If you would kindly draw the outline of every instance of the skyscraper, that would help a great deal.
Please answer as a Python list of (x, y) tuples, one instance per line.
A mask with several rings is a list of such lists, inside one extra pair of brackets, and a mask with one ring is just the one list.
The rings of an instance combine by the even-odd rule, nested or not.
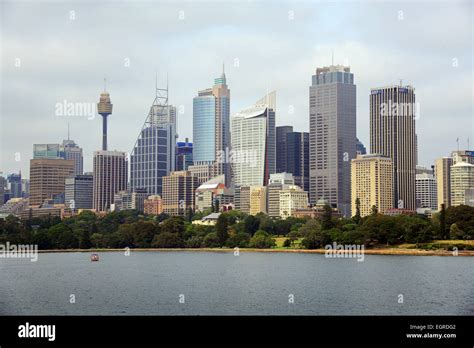
[(352, 213), (354, 216), (356, 212), (356, 199), (360, 199), (360, 215), (363, 217), (369, 215), (374, 205), (381, 213), (393, 208), (392, 191), (392, 177), (393, 173), (392, 164), (392, 160), (388, 157), (381, 156), (376, 154), (371, 155), (359, 155), (351, 161), (351, 191)]
[(292, 126), (277, 126), (276, 129), (276, 172), (279, 173), (285, 172), (289, 172), (287, 162), (287, 134), (294, 132)]
[(267, 185), (270, 174), (275, 173), (276, 163), (275, 117), (276, 103), (275, 96), (275, 92), (271, 92), (251, 107), (241, 111), (232, 117), (231, 122), (231, 134), (233, 157), (233, 178), (236, 187), (241, 186), (252, 186)]
[(304, 191), (309, 192), (309, 178), (310, 168), (309, 159), (310, 155), (309, 146), (309, 133), (305, 132), (291, 132), (287, 133), (286, 148), (286, 153), (287, 157), (286, 162), (286, 172), (292, 173), (295, 181), (295, 184), (301, 187)]
[(225, 174), (227, 183), (229, 180), (229, 165), (225, 160), (225, 153), (229, 151), (230, 143), (230, 125), (229, 121), (230, 109), (230, 91), (226, 83), (226, 76), (223, 69), (221, 76), (215, 79), (213, 87), (199, 91), (197, 96), (193, 99), (193, 161), (195, 166), (214, 166), (217, 168), (213, 172), (217, 175)]
[(65, 203), (69, 208), (77, 210), (80, 209), (92, 209), (93, 205), (93, 175), (89, 174), (83, 175), (79, 175), (77, 174), (65, 179)]
[(116, 193), (127, 189), (128, 167), (127, 157), (125, 152), (115, 151), (95, 151), (93, 159), (93, 209), (97, 211), (107, 211), (110, 209), (110, 205), (114, 203), (114, 197)]
[(356, 156), (356, 86), (354, 82), (354, 75), (350, 72), (350, 68), (339, 65), (316, 69), (316, 74), (312, 76), (312, 86), (310, 86), (310, 133), (309, 137), (310, 157), (310, 202), (314, 204), (320, 199), (326, 199), (331, 205), (336, 205), (344, 216), (351, 216), (351, 189), (350, 184), (351, 180), (350, 167), (351, 160)]
[(188, 171), (176, 171), (171, 173), (163, 178), (163, 191), (162, 200), (164, 213), (174, 216), (185, 216), (189, 210), (194, 210), (195, 202), (195, 191), (198, 186), (198, 179)]
[(185, 137), (185, 142), (177, 142), (176, 145), (176, 152), (175, 154), (176, 158), (175, 165), (175, 169), (176, 171), (187, 170), (189, 165), (190, 167), (193, 163), (193, 144), (187, 140), (189, 139)]
[(10, 185), (10, 198), (17, 198), (22, 197), (22, 183), (21, 172), (17, 173), (19, 174), (14, 173), (10, 174), (7, 178)]
[(450, 169), (453, 163), (453, 159), (450, 157), (445, 157), (435, 160), (435, 176), (437, 184), (437, 196), (438, 210), (441, 210), (441, 205), (444, 204), (445, 209), (451, 206), (451, 171)]
[(102, 117), (103, 121), (102, 132), (102, 150), (105, 151), (107, 150), (107, 120), (108, 116), (112, 114), (113, 103), (112, 105), (111, 103), (110, 96), (108, 92), (107, 93), (104, 86), (104, 91), (105, 92), (101, 93), (99, 103), (97, 104), (98, 112)]
[[(417, 208), (429, 208), (433, 210), (438, 210), (437, 197), (437, 186), (436, 179), (432, 171), (426, 170), (426, 171), (422, 169), (419, 173), (416, 173), (416, 200)], [(418, 166), (417, 169), (418, 172)]]
[(65, 159), (72, 160), (74, 160), (75, 165), (74, 166), (74, 174), (77, 175), (82, 175), (83, 173), (83, 151), (73, 140), (67, 139), (68, 140), (63, 140), (62, 147), (64, 150)]
[(62, 144), (33, 144), (33, 159), (54, 159), (61, 158), (74, 161), (74, 174), (79, 175), (83, 173), (83, 150), (73, 140), (67, 139), (68, 140), (63, 140)]
[(392, 86), (372, 89), (370, 96), (370, 143), (371, 153), (377, 153), (391, 158), (393, 167), (393, 204), (395, 208), (416, 210), (415, 191), (416, 147), (415, 134), (415, 94), (413, 86), (402, 86), (394, 85)]
[(29, 206), (39, 206), (47, 199), (52, 199), (58, 195), (64, 195), (65, 191), (65, 179), (74, 173), (74, 161), (57, 158), (53, 159), (30, 159), (30, 191)]
[(176, 120), (174, 107), (168, 105), (168, 89), (162, 89), (156, 88), (156, 95), (149, 112), (146, 118), (130, 156), (131, 164), (130, 176), (131, 174), (130, 186), (132, 191), (139, 189), (146, 189), (149, 195), (156, 195), (162, 193), (162, 178), (175, 169), (176, 125)]
[(362, 142), (357, 138), (356, 139), (356, 150), (357, 154), (359, 154), (363, 155), (367, 154), (366, 149), (366, 148)]
[(474, 165), (464, 161), (460, 161), (452, 166), (451, 167), (451, 206), (468, 205), (472, 205), (472, 202), (467, 201), (471, 198), (471, 190), (474, 189)]

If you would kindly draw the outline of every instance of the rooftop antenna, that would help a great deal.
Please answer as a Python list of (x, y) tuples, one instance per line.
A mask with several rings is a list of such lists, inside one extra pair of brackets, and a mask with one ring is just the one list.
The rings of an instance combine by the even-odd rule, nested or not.
[(225, 64), (223, 61), (222, 68), (222, 72), (224, 76), (225, 73)]
[(459, 151), (459, 136), (456, 140), (457, 144), (457, 151)]
[(104, 78), (104, 92), (106, 92), (106, 78)]
[(68, 135), (67, 139), (70, 140), (70, 124), (68, 121), (68, 129), (67, 127), (68, 130), (67, 135)]
[(400, 87), (402, 87), (403, 79), (398, 80), (400, 81)]
[(468, 151), (470, 147), (469, 143), (470, 141), (468, 136), (467, 141), (467, 149)]
[(332, 50), (332, 62), (331, 64), (333, 67), (334, 63), (334, 50)]

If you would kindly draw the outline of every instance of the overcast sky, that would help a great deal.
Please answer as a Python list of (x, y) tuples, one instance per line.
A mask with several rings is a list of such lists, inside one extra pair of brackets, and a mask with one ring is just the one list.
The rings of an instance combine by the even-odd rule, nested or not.
[(114, 108), (109, 120), (109, 150), (131, 151), (154, 97), (155, 71), (158, 71), (159, 84), (164, 86), (169, 75), (169, 100), (183, 112), (178, 114), (179, 139), (192, 138), (192, 99), (199, 89), (211, 87), (214, 79), (220, 75), (224, 64), (231, 95), (231, 115), (254, 102), (270, 90), (277, 90), (277, 125), (293, 125), (297, 131), (309, 131), (309, 85), (317, 67), (329, 65), (334, 50), (334, 64), (349, 64), (357, 86), (357, 134), (369, 151), (369, 89), (402, 82), (414, 86), (420, 107), (420, 118), (417, 122), (419, 164), (430, 166), (437, 157), (446, 156), (457, 147), (456, 138), (460, 138), (460, 148), (465, 149), (468, 136), (474, 149), (473, 79), (473, 7), (471, 1), (405, 2), (346, 1), (326, 2), (286, 2), (236, 1), (224, 3), (213, 1), (163, 2), (153, 1), (131, 2), (102, 1), (76, 2), (7, 2), (1, 1), (1, 133), (0, 170), (5, 174), (20, 170), (28, 177), (33, 143), (58, 143), (67, 137), (67, 124), (70, 123), (71, 136), (84, 150), (84, 170), (92, 171), (92, 152), (101, 148), (101, 117), (56, 115), (56, 105), (65, 101), (75, 103), (96, 103), (103, 88), (103, 78), (107, 77), (107, 86)]

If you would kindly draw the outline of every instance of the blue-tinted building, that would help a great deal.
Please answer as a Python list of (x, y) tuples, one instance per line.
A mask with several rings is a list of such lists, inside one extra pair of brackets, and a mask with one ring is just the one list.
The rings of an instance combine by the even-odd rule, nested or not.
[(212, 94), (212, 90), (205, 90), (199, 92), (198, 96), (193, 99), (193, 141), (195, 145), (193, 149), (193, 161), (197, 164), (209, 164), (215, 161), (215, 135), (216, 99)]
[(21, 172), (18, 174), (14, 173), (9, 175), (8, 176), (7, 178), (10, 185), (10, 198), (17, 198), (22, 197), (22, 187)]
[(175, 169), (176, 171), (187, 170), (189, 166), (193, 165), (193, 144), (188, 141), (188, 137), (187, 139), (186, 137), (185, 142), (177, 142), (176, 147), (176, 156)]

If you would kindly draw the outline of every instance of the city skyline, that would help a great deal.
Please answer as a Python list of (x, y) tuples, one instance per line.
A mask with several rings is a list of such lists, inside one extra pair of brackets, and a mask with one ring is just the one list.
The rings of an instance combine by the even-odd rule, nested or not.
[[(232, 88), (231, 116), (268, 90), (276, 89), (279, 95), (276, 125), (293, 125), (295, 131), (308, 131), (308, 84), (316, 67), (330, 65), (334, 54), (334, 64), (348, 64), (356, 76), (357, 90), (357, 136), (365, 146), (369, 146), (369, 97), (371, 88), (398, 83), (399, 79), (416, 87), (417, 100), (421, 106), (421, 115), (417, 123), (419, 164), (430, 166), (436, 158), (447, 156), (457, 148), (456, 138), (460, 140), (460, 149), (466, 148), (466, 139), (472, 136), (471, 72), (470, 33), (470, 6), (468, 2), (455, 2), (449, 6), (439, 2), (428, 8), (419, 4), (377, 4), (371, 7), (333, 4), (288, 4), (288, 9), (267, 9), (261, 4), (240, 4), (223, 9), (206, 11), (208, 4), (204, 3), (202, 8), (185, 4), (160, 4), (162, 11), (158, 14), (151, 4), (102, 4), (93, 8), (86, 5), (45, 7), (40, 9), (33, 4), (1, 4), (13, 14), (18, 10), (29, 24), (14, 34), (15, 15), (3, 19), (2, 28), (6, 37), (2, 59), (4, 82), (2, 92), (2, 125), (8, 132), (2, 131), (1, 168), (4, 174), (21, 171), (24, 177), (29, 177), (28, 163), (32, 156), (32, 143), (58, 143), (67, 137), (67, 123), (70, 123), (71, 137), (84, 151), (84, 172), (92, 170), (92, 152), (100, 148), (100, 117), (95, 113), (92, 118), (85, 116), (56, 116), (56, 105), (65, 101), (75, 103), (96, 103), (104, 75), (115, 107), (109, 128), (109, 149), (130, 152), (148, 108), (157, 68), (160, 86), (164, 84), (165, 76), (169, 73), (170, 104), (176, 105), (179, 140), (192, 137), (192, 99), (196, 91), (209, 84), (209, 78), (218, 75), (224, 61), (228, 83)], [(123, 8), (131, 7), (144, 17), (141, 24), (133, 28), (114, 25), (114, 32), (105, 30), (97, 41), (91, 38), (90, 31), (97, 28), (96, 17), (107, 10), (118, 15), (112, 21), (123, 20)], [(158, 18), (170, 26), (154, 41), (145, 30)], [(372, 29), (385, 22), (393, 40), (381, 40)], [(239, 23), (250, 11), (251, 15), (273, 20), (269, 27), (249, 21)], [(131, 46), (119, 40), (120, 46), (114, 44), (121, 35), (141, 35), (143, 39)], [(348, 29), (327, 37), (334, 25), (329, 18), (340, 18)], [(103, 56), (92, 57), (87, 47), (100, 41), (104, 43)], [(449, 18), (457, 18), (449, 24), (456, 35), (436, 30), (438, 23)], [(50, 25), (37, 29), (39, 13), (49, 11)], [(356, 30), (355, 24), (370, 14), (372, 21), (362, 30)], [(140, 55), (150, 42), (159, 55)], [(180, 36), (182, 42), (178, 48), (175, 38), (166, 38), (169, 32)], [(413, 55), (413, 48), (423, 43), (423, 54)], [(212, 22), (204, 19), (213, 17), (214, 11), (220, 11), (221, 16)], [(269, 39), (275, 34), (282, 35), (277, 45)], [(34, 18), (24, 11), (24, 7), (33, 9)], [(442, 50), (438, 49), (440, 40), (445, 43)], [(173, 45), (167, 50), (160, 49), (168, 44)], [(444, 72), (440, 83), (438, 71)], [(206, 45), (198, 45), (204, 39)], [(404, 40), (409, 34), (410, 42)]]

